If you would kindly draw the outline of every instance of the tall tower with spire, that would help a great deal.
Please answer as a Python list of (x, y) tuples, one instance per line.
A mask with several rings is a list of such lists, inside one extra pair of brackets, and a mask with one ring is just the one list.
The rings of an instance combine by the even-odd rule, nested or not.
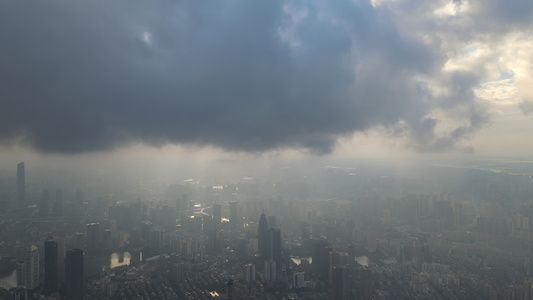
[(260, 215), (260, 219), (258, 225), (258, 252), (262, 255), (264, 259), (269, 259), (270, 257), (270, 233), (268, 224), (267, 219), (264, 213), (264, 212)]

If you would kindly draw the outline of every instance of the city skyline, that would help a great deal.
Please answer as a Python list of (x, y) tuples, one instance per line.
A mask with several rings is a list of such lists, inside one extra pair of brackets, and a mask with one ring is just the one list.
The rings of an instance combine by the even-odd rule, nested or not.
[(533, 299), (533, 48), (533, 2), (529, 0), (451, 0), (167, 1), (0, 1), (0, 299), (286, 299), (342, 300), (387, 299)]

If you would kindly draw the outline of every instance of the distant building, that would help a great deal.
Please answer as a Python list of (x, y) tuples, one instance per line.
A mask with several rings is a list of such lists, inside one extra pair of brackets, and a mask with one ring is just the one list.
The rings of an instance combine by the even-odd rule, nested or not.
[(328, 255), (328, 281), (332, 286), (334, 279), (334, 268), (339, 267), (341, 266), (340, 261), (340, 253), (335, 251), (331, 251)]
[(227, 287), (227, 299), (230, 300), (234, 300), (235, 298), (235, 287), (233, 282), (234, 281), (230, 279), (227, 283), (226, 285)]
[(26, 249), (25, 255), (24, 264), (23, 284), (30, 290), (32, 290), (38, 287), (40, 282), (39, 265), (39, 251), (36, 246), (32, 245)]
[(312, 250), (312, 266), (315, 271), (321, 274), (322, 274), (326, 266), (326, 260), (325, 249), (327, 246), (327, 240), (323, 239), (313, 239), (311, 240)]
[(303, 223), (301, 224), (300, 225), (300, 237), (301, 241), (305, 242), (310, 239), (311, 233), (311, 228), (309, 223)]
[(355, 246), (353, 243), (348, 246), (348, 265), (351, 267), (355, 267), (356, 263), (356, 255), (355, 250)]
[(222, 208), (221, 204), (216, 203), (218, 204), (213, 204), (213, 228), (216, 232), (217, 231), (220, 229), (220, 225), (222, 217), (222, 216), (221, 212)]
[(333, 279), (331, 291), (331, 300), (348, 300), (347, 273), (346, 268), (342, 267), (333, 267)]
[(20, 208), (24, 207), (26, 203), (25, 182), (25, 167), (24, 162), (22, 162), (17, 165), (17, 203), (18, 207)]
[(101, 233), (101, 248), (106, 251), (111, 250), (113, 246), (112, 242), (113, 242), (112, 234), (112, 230), (110, 229), (104, 229)]
[(148, 242), (149, 242), (150, 238), (150, 234), (152, 231), (154, 227), (153, 223), (149, 221), (142, 221), (141, 224), (141, 237), (143, 241)]
[(99, 196), (96, 201), (95, 216), (98, 218), (104, 218), (105, 214), (105, 205), (103, 196)]
[(100, 234), (101, 236), (100, 228), (100, 224), (98, 223), (88, 223), (87, 226), (86, 240), (87, 246), (87, 252), (94, 253), (94, 252), (98, 252), (100, 249)]
[(262, 255), (264, 259), (268, 259), (270, 256), (270, 233), (268, 223), (266, 217), (264, 213), (262, 213), (258, 224), (258, 253)]
[(54, 208), (54, 214), (57, 216), (63, 216), (64, 211), (63, 194), (63, 190), (60, 188), (58, 188), (56, 192), (56, 201), (55, 199), (53, 210)]
[(272, 282), (277, 280), (277, 271), (276, 264), (275, 260), (271, 259), (269, 259), (264, 261), (263, 279), (268, 282)]
[(297, 272), (299, 273), (295, 273), (293, 279), (293, 286), (298, 289), (301, 288), (305, 288), (306, 286), (304, 273), (302, 272)]
[(59, 291), (59, 275), (58, 244), (54, 239), (50, 239), (45, 242), (45, 256), (44, 269), (45, 273), (44, 277), (45, 285), (45, 294), (48, 295)]
[(77, 214), (82, 215), (84, 214), (84, 195), (82, 190), (78, 188), (76, 191), (75, 206), (75, 210)]
[(39, 216), (43, 218), (45, 218), (48, 216), (49, 208), (49, 191), (46, 189), (42, 189), (41, 194), (41, 199), (38, 206), (39, 212)]
[(237, 205), (238, 205), (236, 201), (230, 201), (229, 204), (229, 216), (230, 224), (234, 227), (235, 227), (239, 224), (238, 215), (238, 209)]
[(247, 264), (245, 267), (245, 271), (244, 278), (246, 283), (249, 283), (255, 281), (256, 279), (255, 275), (256, 275), (255, 265), (251, 264)]
[(73, 249), (68, 251), (66, 255), (65, 280), (65, 288), (64, 288), (66, 299), (77, 300), (82, 300), (84, 293), (84, 270), (83, 266), (84, 264), (83, 251), (80, 249)]
[(278, 265), (279, 266), (281, 266), (282, 260), (282, 246), (281, 233), (280, 229), (272, 228), (271, 227), (269, 231), (270, 235), (270, 258), (274, 259)]
[(270, 228), (277, 228), (277, 221), (276, 216), (271, 215), (267, 217), (267, 220)]

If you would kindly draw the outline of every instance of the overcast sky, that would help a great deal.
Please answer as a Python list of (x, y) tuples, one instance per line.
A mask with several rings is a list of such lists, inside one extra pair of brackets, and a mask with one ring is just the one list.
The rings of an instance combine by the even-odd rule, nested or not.
[(420, 0), (282, 1), (180, 1), (51, 0), (47, 1), (0, 1), (0, 145), (2, 156), (23, 160), (25, 155), (92, 155), (96, 153), (130, 153), (144, 151), (164, 157), (173, 153), (192, 156), (243, 154), (289, 153), (307, 156), (353, 157), (369, 155), (452, 153), (456, 155), (524, 156), (533, 153), (533, 6), (532, 0), (434, 1)]

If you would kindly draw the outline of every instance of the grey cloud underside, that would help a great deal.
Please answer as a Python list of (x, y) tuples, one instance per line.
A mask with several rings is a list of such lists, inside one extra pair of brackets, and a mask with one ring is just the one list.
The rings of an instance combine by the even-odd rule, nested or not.
[[(423, 116), (435, 106), (455, 105), (452, 101), (461, 101), (473, 106), (472, 97), (459, 86), (451, 99), (431, 99), (413, 78), (420, 74), (429, 75), (442, 61), (436, 50), (401, 35), (384, 10), (375, 9), (366, 1), (336, 1), (334, 5), (318, 2), (244, 1), (149, 1), (97, 1), (0, 1), (0, 143), (10, 143), (22, 136), (25, 142), (42, 152), (77, 153), (110, 149), (134, 142), (143, 142), (155, 146), (169, 143), (214, 146), (229, 150), (257, 151), (290, 147), (305, 148), (317, 153), (330, 153), (339, 137), (378, 126), (395, 127), (401, 119), (409, 126), (410, 135), (419, 145), (436, 143), (441, 139), (433, 133), (433, 125)], [(307, 16), (301, 20), (291, 17), (290, 10), (304, 11)], [(461, 138), (462, 133), (450, 133), (447, 146)], [(290, 29), (295, 37), (284, 38), (280, 32)], [(477, 127), (475, 116), (470, 118), (471, 128)]]

